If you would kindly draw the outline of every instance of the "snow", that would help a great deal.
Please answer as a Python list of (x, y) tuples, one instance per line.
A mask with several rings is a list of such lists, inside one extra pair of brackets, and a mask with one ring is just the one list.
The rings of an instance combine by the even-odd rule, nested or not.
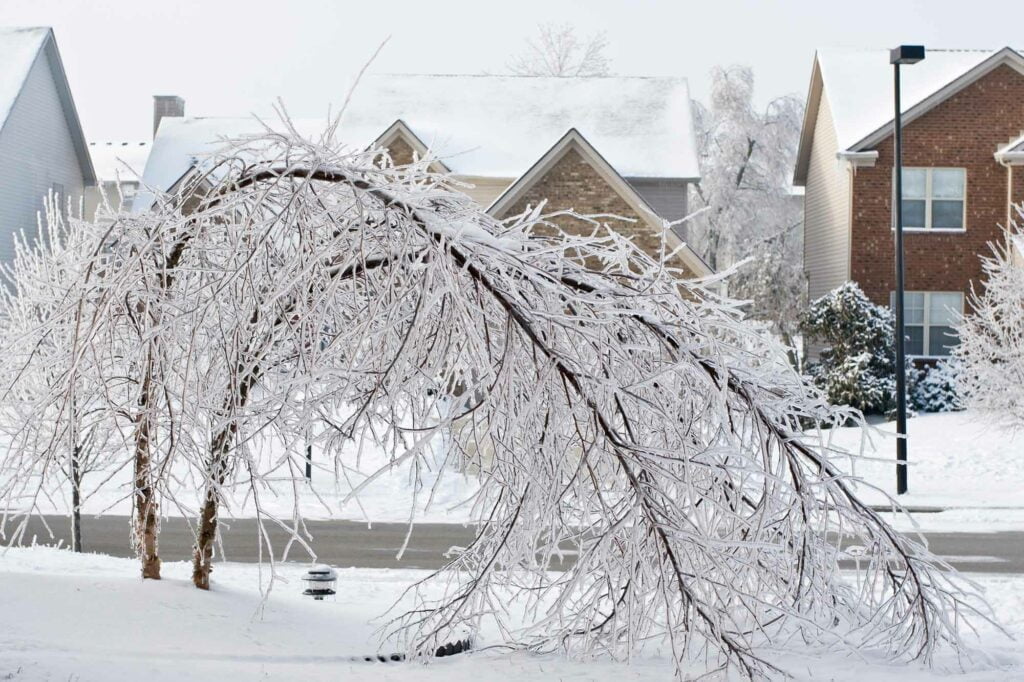
[(97, 177), (101, 181), (114, 182), (119, 180), (123, 182), (139, 181), (145, 168), (151, 145), (148, 141), (89, 142), (89, 150)]
[[(603, 78), (564, 78), (468, 75), (373, 75), (362, 78), (345, 112), (339, 132), (340, 141), (355, 148), (366, 148), (399, 119), (455, 173), (464, 176), (518, 178), (571, 129), (576, 128), (623, 177), (675, 178), (699, 178), (688, 85), (684, 78), (607, 77)], [(233, 118), (164, 118), (145, 169), (144, 183), (165, 191), (185, 174), (197, 159), (219, 147), (218, 139), (262, 132), (261, 123), (250, 117)], [(305, 135), (318, 135), (326, 127), (327, 119), (296, 119), (296, 128)], [(152, 202), (152, 195), (140, 195), (133, 208), (144, 211)]]
[[(924, 531), (987, 531), (1024, 529), (1024, 433), (1006, 430), (971, 411), (953, 413), (922, 414), (908, 421), (910, 465), (909, 471), (910, 493), (899, 498), (900, 503), (911, 508), (932, 507), (944, 509), (943, 513), (916, 513), (914, 518)], [(416, 487), (412, 463), (396, 465), (359, 492), (358, 498), (344, 502), (348, 493), (393, 458), (387, 448), (365, 445), (357, 461), (355, 449), (342, 456), (348, 470), (337, 486), (331, 472), (314, 469), (312, 484), (298, 484), (299, 506), (305, 518), (385, 522), (408, 522)], [(888, 503), (880, 488), (895, 497), (895, 424), (891, 422), (876, 425), (866, 432), (855, 426), (823, 432), (823, 438), (832, 447), (864, 456), (852, 466), (849, 457), (836, 456), (835, 463), (870, 485), (859, 485), (859, 492), (870, 504), (883, 505)], [(462, 524), (470, 521), (472, 498), (480, 485), (473, 475), (442, 468), (440, 447), (424, 459), (416, 515), (417, 522)], [(85, 477), (84, 514), (130, 514), (130, 471), (125, 469), (108, 481), (104, 472), (93, 472)], [(291, 481), (282, 476), (270, 490), (261, 490), (260, 504), (270, 513), (289, 519), (292, 512)], [(246, 485), (239, 485), (231, 497), (229, 516), (248, 519), (256, 515)], [(70, 495), (64, 489), (42, 503), (44, 513), (66, 513)], [(281, 458), (281, 445), (269, 445), (264, 456), (269, 459)], [(174, 516), (181, 512), (172, 505), (165, 505), (163, 512)], [(897, 526), (909, 530), (910, 522), (897, 515)], [(428, 492), (436, 485), (431, 505), (425, 505)], [(868, 440), (861, 454), (862, 437), (866, 434)], [(324, 463), (314, 453), (314, 462)]]
[[(300, 479), (295, 485), (302, 517), (311, 520), (331, 519), (379, 522), (408, 522), (415, 506), (415, 521), (426, 523), (465, 523), (470, 521), (472, 498), (480, 487), (476, 478), (448, 467), (443, 463), (443, 438), (438, 437), (418, 461), (407, 461), (392, 465), (403, 454), (369, 442), (346, 445), (341, 456), (341, 480), (336, 483), (333, 472), (318, 468), (327, 464), (315, 448), (312, 484)], [(131, 468), (123, 466), (116, 470), (90, 472), (83, 480), (83, 515), (109, 514), (127, 516), (132, 513), (131, 492), (133, 488)], [(259, 503), (264, 512), (280, 518), (291, 518), (294, 510), (293, 479), (286, 470), (270, 477), (269, 487), (259, 486)], [(228, 483), (226, 517), (251, 518), (257, 516), (248, 481), (243, 478), (236, 486)], [(64, 478), (49, 497), (39, 500), (41, 513), (67, 514), (70, 503), (70, 487)], [(279, 462), (285, 458), (284, 445), (269, 440), (255, 456), (265, 462)], [(182, 492), (179, 499), (197, 509), (202, 491), (200, 486), (191, 496)], [(347, 496), (381, 468), (387, 470), (370, 482), (351, 499)], [(165, 503), (161, 512), (170, 516), (180, 516), (183, 510), (176, 505)], [(184, 464), (179, 462), (177, 476), (185, 475)]]
[[(899, 501), (903, 505), (975, 510), (973, 514), (957, 514), (950, 516), (961, 529), (985, 530), (989, 521), (996, 521), (1010, 508), (1024, 514), (1024, 433), (1004, 429), (974, 411), (922, 414), (908, 421), (909, 494), (900, 496)], [(868, 432), (869, 439), (862, 454), (871, 459), (858, 461), (851, 467), (849, 458), (837, 458), (836, 463), (869, 484), (895, 496), (895, 422), (887, 422)], [(822, 436), (832, 445), (856, 454), (861, 452), (862, 429), (852, 427), (836, 429)], [(885, 504), (885, 496), (879, 492), (861, 484), (858, 491), (871, 504)], [(917, 519), (934, 527), (936, 520), (931, 514), (922, 514)]]
[[(887, 49), (824, 49), (818, 51), (817, 58), (833, 118), (840, 150), (847, 150), (892, 119), (893, 73)], [(905, 68), (901, 86), (903, 111), (909, 110), (945, 86), (995, 54), (995, 50), (954, 50), (928, 49), (924, 61)]]
[[(501, 641), (486, 625), (477, 638), (477, 652), (426, 663), (372, 663), (352, 658), (398, 650), (394, 644), (381, 643), (375, 632), (382, 623), (381, 617), (411, 582), (427, 575), (425, 571), (340, 569), (337, 597), (319, 603), (301, 596), (301, 577), (308, 565), (280, 564), (279, 570), (286, 583), (277, 583), (264, 603), (259, 592), (260, 569), (254, 565), (225, 563), (216, 565), (211, 592), (196, 591), (188, 581), (190, 566), (185, 563), (164, 563), (164, 581), (141, 581), (134, 561), (39, 547), (8, 550), (0, 556), (0, 679), (35, 680), (117, 681), (138, 679), (187, 681), (235, 679), (306, 680), (350, 680), (442, 682), (585, 680), (662, 681), (672, 678), (672, 666), (665, 652), (638, 652), (627, 664), (600, 657), (576, 661), (559, 654), (539, 655), (487, 647)], [(938, 655), (934, 671), (915, 663), (902, 665), (884, 663), (867, 654), (864, 659), (841, 656), (817, 657), (798, 651), (768, 654), (772, 660), (800, 677), (846, 681), (917, 682), (939, 678), (968, 682), (1020, 679), (1024, 672), (1024, 654), (1018, 639), (1024, 635), (1024, 576), (971, 576), (987, 589), (998, 618), (1018, 642), (1011, 641), (987, 624), (980, 624), (978, 642), (990, 661), (958, 661), (950, 651)]]
[(4, 124), (37, 56), (51, 29), (44, 27), (18, 28), (2, 27), (0, 31), (0, 129)]

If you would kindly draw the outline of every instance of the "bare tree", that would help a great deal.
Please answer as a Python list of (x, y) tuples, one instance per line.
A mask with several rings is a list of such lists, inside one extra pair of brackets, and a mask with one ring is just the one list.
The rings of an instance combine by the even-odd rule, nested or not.
[(73, 353), (74, 336), (84, 307), (89, 305), (88, 296), (78, 297), (93, 240), (90, 232), (76, 230), (69, 221), (70, 209), (61, 205), (67, 199), (50, 194), (35, 233), (16, 235), (14, 259), (3, 267), (3, 284), (0, 288), (0, 336), (6, 357), (1, 365), (5, 390), (0, 398), (4, 415), (0, 427), (14, 456), (6, 463), (25, 468), (16, 476), (0, 478), (0, 494), (11, 503), (7, 510), (23, 523), (43, 503), (68, 491), (72, 550), (82, 551), (81, 511), (84, 500), (83, 480), (88, 473), (108, 469), (117, 441), (107, 417), (104, 400), (95, 392), (107, 370), (94, 365), (95, 357)]
[(508, 67), (512, 74), (524, 76), (587, 77), (610, 76), (610, 61), (605, 53), (608, 45), (605, 34), (600, 33), (584, 38), (578, 36), (575, 28), (568, 24), (539, 24), (536, 38), (526, 40), (525, 51), (509, 60)]
[[(100, 287), (88, 297), (95, 312), (74, 340), (72, 358), (88, 347), (109, 366), (133, 375), (131, 397), (152, 376), (160, 400), (134, 404), (102, 388), (114, 378), (101, 372), (88, 394), (109, 402), (111, 413), (158, 425), (147, 445), (158, 457), (152, 480), (167, 500), (196, 512), (193, 583), (208, 590), (228, 488), (245, 485), (257, 508), (261, 542), (274, 566), (267, 524), (289, 530), (288, 547), (309, 542), (297, 503), (290, 519), (274, 517), (259, 502), (264, 490), (303, 480), (304, 446), (311, 433), (327, 470), (341, 468), (350, 442), (405, 443), (392, 462), (421, 462), (438, 434), (451, 434), (447, 462), (480, 476), (476, 539), (431, 579), (446, 586), (441, 601), (424, 601), (394, 622), (414, 655), (429, 652), (463, 628), (494, 618), (511, 644), (534, 649), (629, 652), (652, 638), (670, 644), (680, 675), (700, 656), (753, 679), (777, 673), (767, 649), (794, 641), (824, 649), (880, 649), (892, 657), (930, 657), (938, 646), (958, 646), (961, 620), (985, 608), (923, 545), (896, 532), (863, 503), (819, 437), (802, 433), (803, 424), (837, 425), (857, 415), (833, 408), (787, 364), (782, 347), (743, 320), (735, 303), (681, 277), (667, 251), (654, 260), (599, 218), (590, 236), (563, 235), (541, 207), (499, 222), (459, 191), (455, 179), (431, 171), (428, 160), (397, 168), (378, 150), (352, 151), (334, 143), (334, 127), (316, 140), (303, 139), (285, 120), (282, 129), (234, 142), (208, 161), (184, 195), (160, 198), (152, 214), (117, 217), (92, 258)], [(525, 628), (512, 621), (507, 604), (522, 602), (532, 617)], [(570, 549), (579, 557), (573, 568), (553, 574), (554, 559)], [(262, 454), (271, 440), (291, 445), (273, 462)], [(859, 556), (852, 579), (840, 570), (840, 559)], [(134, 460), (138, 438), (127, 437), (124, 458)]]

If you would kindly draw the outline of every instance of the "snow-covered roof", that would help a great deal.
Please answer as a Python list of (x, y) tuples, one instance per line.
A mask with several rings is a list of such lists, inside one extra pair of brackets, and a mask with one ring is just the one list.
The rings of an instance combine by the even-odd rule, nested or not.
[(142, 177), (150, 151), (151, 145), (149, 141), (102, 141), (104, 142), (89, 142), (89, 150), (97, 177), (101, 181), (112, 182), (117, 181), (126, 182), (137, 181)]
[[(887, 135), (893, 118), (893, 71), (887, 49), (821, 49), (816, 53), (797, 163), (796, 179), (799, 184), (805, 176), (811, 138), (816, 121), (819, 95), (827, 100), (833, 120), (839, 150), (855, 152), (870, 148)], [(901, 83), (901, 103), (905, 122), (909, 122), (969, 82), (1004, 62), (1024, 71), (1024, 56), (1018, 51), (1008, 47), (997, 50), (928, 49), (924, 61), (903, 68)]]
[(18, 28), (14, 27), (0, 27), (0, 128), (2, 128), (38, 54), (48, 35), (49, 29), (45, 27)]
[[(575, 128), (588, 138), (619, 174), (627, 177), (698, 178), (699, 172), (687, 81), (682, 78), (613, 77), (603, 78), (564, 78), (460, 75), (381, 75), (364, 77), (356, 89), (341, 121), (340, 141), (360, 149), (372, 143), (399, 119), (455, 173), (467, 176), (514, 178), (524, 173), (570, 129)], [(162, 121), (143, 177), (146, 184), (163, 190), (170, 187), (186, 173), (197, 158), (215, 149), (218, 139), (259, 132), (259, 122), (247, 118), (167, 118)], [(296, 120), (299, 131), (316, 134), (326, 126), (323, 119)]]
[[(840, 150), (851, 149), (860, 141), (893, 119), (893, 67), (889, 64), (889, 50), (828, 49), (819, 51), (817, 55), (825, 90), (833, 117)], [(941, 89), (997, 54), (998, 50), (957, 50), (929, 49), (923, 61), (903, 69), (901, 83), (901, 101), (903, 111), (908, 111)]]

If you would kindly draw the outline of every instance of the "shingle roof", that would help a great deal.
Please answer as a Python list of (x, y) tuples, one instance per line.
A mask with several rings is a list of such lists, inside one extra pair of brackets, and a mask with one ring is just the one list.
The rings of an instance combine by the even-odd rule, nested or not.
[[(893, 69), (889, 62), (889, 51), (884, 49), (822, 49), (816, 53), (813, 67), (794, 180), (797, 185), (805, 183), (814, 129), (819, 109), (819, 98), (827, 101), (832, 115), (839, 152), (859, 152), (871, 148), (890, 133), (893, 116)], [(1018, 51), (1008, 47), (997, 50), (968, 50), (928, 49), (924, 61), (902, 69), (901, 108), (907, 124), (963, 86), (1000, 65), (1008, 64), (1024, 73), (1024, 56)]]
[[(688, 88), (686, 79), (628, 77), (584, 78), (442, 75), (382, 75), (365, 77), (353, 94), (340, 128), (341, 141), (354, 147), (366, 147), (399, 119), (458, 175), (513, 178), (522, 174), (572, 127), (583, 133), (620, 174), (627, 177), (698, 178), (699, 172)], [(181, 177), (198, 157), (213, 150), (217, 139), (259, 132), (260, 124), (251, 118), (182, 118), (162, 121), (143, 177), (146, 184), (165, 190)], [(296, 120), (297, 128), (312, 134), (324, 129), (324, 120)]]
[(97, 177), (102, 181), (136, 181), (141, 178), (149, 155), (151, 144), (147, 141), (102, 141), (104, 142), (89, 142), (89, 150)]
[[(817, 52), (825, 92), (834, 118), (839, 148), (843, 150), (851, 149), (861, 140), (893, 119), (893, 69), (889, 62), (889, 50), (824, 49)], [(999, 50), (955, 50), (929, 49), (923, 62), (903, 68), (901, 83), (901, 102), (903, 111), (909, 110), (945, 86), (996, 54)]]

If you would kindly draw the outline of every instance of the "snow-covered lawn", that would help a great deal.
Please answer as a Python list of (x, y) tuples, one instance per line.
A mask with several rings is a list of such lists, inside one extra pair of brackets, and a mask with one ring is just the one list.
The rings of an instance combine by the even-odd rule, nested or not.
[[(999, 427), (972, 411), (923, 415), (908, 420), (909, 494), (899, 497), (900, 504), (911, 507), (939, 507), (951, 510), (942, 514), (917, 514), (917, 520), (926, 529), (962, 530), (1001, 530), (1024, 527), (1024, 435)], [(851, 472), (866, 482), (896, 496), (895, 422), (885, 422), (869, 432), (862, 454), (872, 461), (860, 460), (853, 464)], [(862, 429), (844, 428), (823, 433), (832, 445), (856, 453), (861, 453)], [(858, 486), (862, 497), (873, 504), (885, 504), (885, 495), (866, 486)], [(850, 460), (838, 457), (837, 461), (846, 471), (851, 471)]]
[[(348, 680), (450, 682), (586, 680), (663, 681), (671, 679), (672, 667), (665, 656), (656, 651), (644, 652), (628, 663), (605, 660), (572, 661), (561, 655), (535, 655), (491, 649), (423, 664), (356, 662), (349, 657), (378, 652), (375, 621), (423, 571), (341, 570), (337, 599), (315, 603), (299, 595), (304, 565), (286, 564), (280, 568), (290, 583), (277, 585), (262, 609), (257, 565), (217, 564), (212, 592), (204, 593), (190, 587), (187, 564), (165, 564), (165, 581), (139, 581), (133, 561), (97, 555), (77, 555), (49, 548), (11, 549), (0, 556), (0, 680), (63, 680), (115, 682), (119, 680)], [(791, 672), (806, 679), (904, 681), (943, 679), (970, 681), (1024, 679), (1024, 650), (983, 623), (981, 644), (991, 657), (989, 664), (969, 663), (963, 673), (950, 653), (943, 654), (935, 670), (835, 656), (823, 660), (796, 653), (773, 657)], [(1024, 637), (1024, 576), (979, 577), (1005, 626), (1019, 638)], [(483, 632), (482, 645), (497, 643), (496, 634)]]
[[(296, 497), (304, 518), (386, 522), (407, 522), (414, 506), (417, 522), (464, 523), (471, 517), (471, 497), (479, 488), (476, 477), (455, 470), (444, 464), (443, 438), (437, 438), (419, 459), (390, 464), (404, 454), (370, 443), (347, 446), (340, 460), (344, 465), (336, 482), (333, 471), (314, 468), (311, 485), (303, 479), (303, 462), (293, 457), (294, 469), (279, 465), (265, 485), (258, 485), (259, 503), (264, 512), (284, 518), (292, 517)], [(128, 465), (119, 470), (90, 472), (83, 482), (83, 515), (105, 515), (131, 515), (132, 472)], [(228, 486), (226, 515), (238, 518), (252, 518), (257, 514), (249, 482), (243, 475), (237, 484)], [(70, 506), (70, 485), (64, 479), (47, 482), (47, 493), (37, 499), (39, 513), (66, 514)], [(286, 459), (282, 445), (270, 441), (259, 455), (263, 461), (280, 463)], [(195, 481), (194, 489), (181, 491), (178, 498), (193, 510), (197, 508), (204, 489), (201, 483)], [(181, 515), (182, 509), (165, 501), (161, 513), (173, 516)], [(176, 465), (178, 480), (193, 480), (183, 462)], [(347, 495), (375, 475), (374, 479), (349, 500)], [(314, 452), (316, 467), (328, 467), (321, 454)]]
[[(1024, 434), (1003, 429), (970, 411), (954, 413), (924, 414), (909, 420), (910, 493), (898, 500), (908, 507), (941, 507), (949, 511), (914, 516), (924, 530), (970, 531), (1024, 529)], [(314, 471), (313, 484), (288, 480), (284, 473), (272, 487), (261, 489), (260, 504), (273, 514), (291, 517), (294, 485), (304, 518), (408, 522), (416, 488), (414, 468), (406, 462), (383, 474), (359, 493), (358, 498), (342, 503), (349, 491), (391, 460), (392, 454), (384, 448), (364, 446), (357, 461), (355, 452), (344, 459), (349, 467), (342, 481), (336, 484), (330, 471)], [(472, 475), (446, 470), (438, 483), (441, 466), (440, 447), (420, 462), (417, 521), (463, 523), (471, 518), (470, 500), (479, 485)], [(852, 464), (848, 458), (836, 457), (837, 464), (871, 484), (895, 496), (895, 424), (887, 421), (868, 431), (861, 451), (863, 431), (855, 426), (823, 432), (826, 443), (866, 457)], [(85, 480), (87, 495), (84, 506), (85, 514), (130, 514), (130, 472), (126, 469), (109, 479), (102, 472), (91, 473)], [(252, 517), (256, 511), (246, 484), (240, 484), (228, 514), (240, 518)], [(69, 496), (63, 489), (40, 503), (43, 512), (66, 513)], [(871, 504), (885, 504), (885, 495), (867, 486), (859, 486), (861, 495)], [(179, 511), (171, 505), (164, 505), (164, 513), (175, 515)], [(901, 528), (911, 525), (901, 517), (897, 522)], [(281, 453), (269, 452), (266, 457), (277, 458)]]

